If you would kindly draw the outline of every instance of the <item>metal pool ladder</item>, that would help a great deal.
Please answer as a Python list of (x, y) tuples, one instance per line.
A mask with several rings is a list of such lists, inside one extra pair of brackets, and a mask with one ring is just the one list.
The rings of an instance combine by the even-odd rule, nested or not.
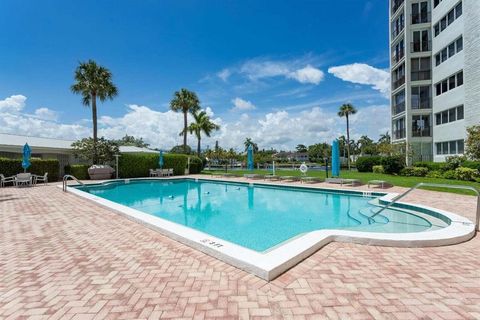
[(71, 179), (75, 181), (81, 185), (84, 186), (86, 185), (83, 183), (78, 179), (75, 176), (71, 175), (64, 175), (62, 180), (63, 182), (62, 189), (65, 193), (67, 190), (67, 183), (68, 179)]
[(373, 218), (385, 210), (389, 208), (407, 195), (414, 190), (420, 187), (438, 187), (454, 189), (458, 189), (469, 190), (473, 192), (477, 195), (477, 204), (475, 224), (475, 230), (479, 232), (480, 218), (480, 194), (479, 190), (474, 187), (470, 186), (460, 185), (436, 184), (432, 183), (418, 183), (418, 184), (401, 194), (393, 198), (392, 201), (387, 204), (374, 213), (370, 218)]

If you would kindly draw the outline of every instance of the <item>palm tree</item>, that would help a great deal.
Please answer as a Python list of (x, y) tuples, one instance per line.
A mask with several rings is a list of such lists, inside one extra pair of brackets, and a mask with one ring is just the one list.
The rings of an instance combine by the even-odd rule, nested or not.
[(188, 129), (187, 117), (188, 113), (193, 113), (197, 112), (200, 108), (200, 103), (198, 98), (195, 93), (184, 88), (180, 89), (182, 90), (174, 92), (174, 98), (171, 100), (170, 105), (171, 110), (175, 112), (182, 112), (184, 116), (184, 128), (182, 132), (183, 136), (183, 143), (184, 151), (186, 151), (187, 143), (187, 133)]
[[(339, 117), (344, 117), (346, 118), (347, 130), (347, 141), (350, 142), (349, 121), (349, 116), (355, 114), (357, 111), (353, 105), (349, 104), (343, 104), (340, 108), (338, 114)], [(347, 143), (347, 160), (348, 168), (350, 171), (350, 143)]]
[(385, 134), (381, 134), (378, 142), (380, 143), (384, 143), (389, 144), (391, 143), (391, 137), (389, 133), (389, 132), (388, 130)]
[(246, 151), (248, 151), (249, 146), (251, 145), (253, 149), (254, 152), (257, 152), (258, 150), (258, 146), (257, 144), (253, 142), (251, 138), (246, 138), (244, 142), (245, 150)]
[[(185, 129), (191, 134), (195, 134), (197, 138), (198, 142), (197, 147), (197, 152), (200, 157), (201, 151), (201, 133), (203, 132), (208, 138), (214, 130), (220, 130), (220, 126), (212, 122), (210, 118), (205, 111), (200, 111), (202, 112), (197, 112), (193, 113), (194, 121)], [(180, 134), (181, 135), (185, 133), (183, 130)]]
[(81, 94), (83, 99), (82, 101), (85, 106), (91, 106), (92, 111), (93, 131), (93, 163), (96, 164), (98, 158), (97, 155), (97, 98), (102, 102), (108, 99), (112, 100), (118, 93), (117, 87), (112, 83), (112, 73), (106, 68), (99, 65), (94, 60), (89, 60), (86, 62), (80, 62), (74, 74), (75, 83), (71, 87), (71, 91), (76, 94)]

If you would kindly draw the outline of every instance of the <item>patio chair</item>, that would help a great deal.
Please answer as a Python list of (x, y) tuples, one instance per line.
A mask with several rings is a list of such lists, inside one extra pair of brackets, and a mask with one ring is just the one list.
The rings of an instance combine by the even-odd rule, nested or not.
[(280, 176), (280, 180), (283, 181), (292, 181), (290, 182), (299, 181), (300, 179), (300, 177), (296, 176)]
[(174, 170), (175, 169), (172, 168), (168, 169), (168, 174), (167, 172), (168, 176), (173, 176), (174, 174)]
[(31, 186), (32, 184), (32, 174), (30, 173), (20, 173), (15, 176), (15, 183), (14, 181), (15, 186), (19, 187), (22, 186)]
[(265, 175), (264, 179), (270, 181), (276, 181), (280, 180), (280, 176), (276, 175), (272, 175), (274, 174), (270, 175)]
[(151, 169), (149, 169), (149, 176), (152, 177), (158, 177), (158, 173), (157, 170)]
[(15, 183), (15, 176), (6, 177), (2, 174), (0, 174), (0, 188), (1, 188), (5, 187), (7, 183), (11, 183), (13, 186)]
[(48, 172), (43, 175), (44, 176), (38, 175), (33, 175), (33, 184), (35, 185), (40, 182), (43, 182), (46, 186), (48, 182)]
[(301, 178), (301, 182), (304, 183), (319, 183), (324, 181), (323, 179), (318, 177), (305, 176)]

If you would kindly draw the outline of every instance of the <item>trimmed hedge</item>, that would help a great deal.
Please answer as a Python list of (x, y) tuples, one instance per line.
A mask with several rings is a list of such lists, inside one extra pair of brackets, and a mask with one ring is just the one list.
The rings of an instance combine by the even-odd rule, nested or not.
[[(149, 169), (154, 169), (159, 168), (158, 161), (159, 163), (159, 154), (146, 154), (140, 153), (138, 154), (122, 154), (119, 158), (119, 177), (124, 178), (149, 177)], [(163, 154), (164, 164), (163, 168), (173, 168), (174, 172), (174, 175), (183, 175), (187, 167), (188, 157), (190, 157), (190, 173), (199, 173), (203, 168), (201, 159), (195, 156), (191, 156), (179, 154)]]
[(78, 179), (83, 180), (89, 180), (88, 169), (91, 165), (76, 164), (78, 165), (69, 165), (65, 166), (65, 174), (73, 175), (74, 176)]
[[(59, 181), (59, 169), (60, 167), (58, 159), (46, 159), (30, 158), (31, 165), (26, 172), (38, 175), (43, 175), (48, 172), (49, 181)], [(21, 165), (22, 161), (21, 159), (0, 158), (0, 173), (4, 174), (6, 177), (11, 176), (24, 172), (24, 170)]]
[(467, 160), (462, 163), (461, 167), (473, 169), (480, 171), (480, 161), (473, 161)]
[(429, 162), (426, 161), (422, 162), (418, 162), (414, 163), (414, 166), (417, 167), (422, 167), (426, 168), (430, 171), (444, 171), (446, 170), (446, 166), (445, 163), (435, 162)]
[(429, 173), (429, 169), (425, 167), (408, 167), (401, 170), (401, 175), (409, 177), (425, 177)]
[(359, 157), (356, 161), (356, 167), (359, 172), (372, 172), (373, 170), (373, 166), (382, 165), (382, 157), (378, 156), (372, 156), (370, 157)]
[(385, 173), (390, 174), (399, 174), (401, 170), (405, 168), (406, 164), (405, 163), (405, 157), (400, 155), (398, 156), (390, 156), (382, 157), (381, 160), (381, 165), (383, 166)]

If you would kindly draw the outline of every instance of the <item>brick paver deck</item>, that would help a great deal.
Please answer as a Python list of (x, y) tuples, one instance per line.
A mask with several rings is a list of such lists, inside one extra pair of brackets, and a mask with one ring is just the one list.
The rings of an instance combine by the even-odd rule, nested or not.
[[(270, 283), (181, 244), (81, 198), (63, 192), (53, 185), (25, 189), (7, 188), (0, 191), (0, 319), (156, 319), (160, 318), (185, 319), (217, 318), (316, 319), (480, 319), (480, 240), (478, 236), (470, 241), (454, 246), (431, 248), (391, 248), (339, 243), (330, 244)], [(452, 211), (474, 219), (474, 197), (424, 191), (416, 191), (409, 200)]]

